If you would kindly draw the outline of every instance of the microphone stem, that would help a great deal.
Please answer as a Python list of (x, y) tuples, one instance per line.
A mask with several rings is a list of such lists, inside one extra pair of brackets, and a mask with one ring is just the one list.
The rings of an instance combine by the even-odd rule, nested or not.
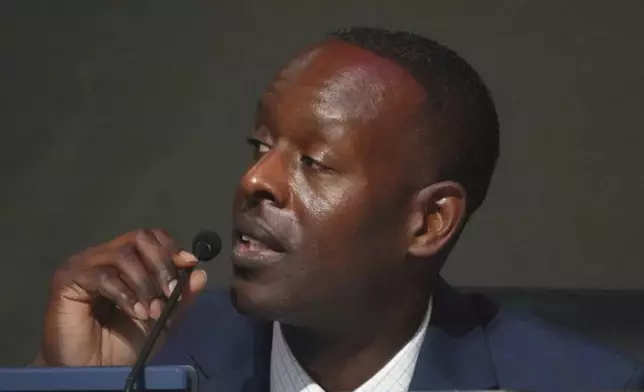
[(159, 336), (163, 330), (168, 319), (171, 314), (176, 307), (182, 290), (186, 283), (192, 271), (192, 268), (184, 270), (180, 270), (178, 274), (179, 275), (177, 283), (166, 304), (160, 316), (154, 325), (142, 348), (140, 353), (127, 378), (126, 383), (125, 392), (132, 392), (135, 383), (141, 374), (144, 366)]

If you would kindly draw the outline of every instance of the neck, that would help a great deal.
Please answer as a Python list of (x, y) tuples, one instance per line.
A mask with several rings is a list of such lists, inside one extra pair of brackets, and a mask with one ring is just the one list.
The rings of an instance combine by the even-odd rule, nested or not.
[(284, 337), (295, 357), (306, 372), (325, 390), (354, 390), (374, 375), (411, 339), (421, 324), (426, 313), (431, 290), (426, 288), (419, 290), (417, 285), (408, 284), (391, 296), (378, 295), (379, 300), (366, 304), (354, 304), (351, 309), (353, 323), (343, 323), (342, 327), (324, 328), (317, 328), (282, 325)]

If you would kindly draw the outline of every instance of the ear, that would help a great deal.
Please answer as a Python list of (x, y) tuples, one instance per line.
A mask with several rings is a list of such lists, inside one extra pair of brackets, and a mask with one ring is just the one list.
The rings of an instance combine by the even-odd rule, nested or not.
[(417, 257), (428, 257), (436, 254), (458, 233), (463, 223), (466, 210), (466, 194), (464, 189), (459, 183), (449, 181), (432, 184), (424, 188), (417, 194), (409, 226), (410, 245), (407, 253)]

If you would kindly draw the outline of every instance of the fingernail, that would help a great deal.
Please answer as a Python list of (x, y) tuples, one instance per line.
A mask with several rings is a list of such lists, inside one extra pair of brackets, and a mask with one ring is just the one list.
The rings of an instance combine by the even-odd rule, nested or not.
[(172, 295), (171, 294), (174, 290), (177, 284), (177, 280), (175, 279), (168, 283), (168, 296)]
[(196, 262), (198, 261), (196, 257), (192, 254), (184, 250), (183, 250), (179, 252), (179, 255), (184, 261), (189, 262)]
[(198, 270), (194, 272), (197, 273), (199, 273), (200, 277), (201, 275), (203, 279), (203, 284), (205, 285), (207, 282), (207, 278), (208, 278), (207, 274), (205, 270)]
[(162, 304), (160, 300), (159, 299), (155, 299), (151, 302), (150, 309), (150, 317), (156, 320), (157, 319), (159, 318), (162, 311)]
[(137, 302), (134, 306), (133, 309), (135, 314), (138, 318), (142, 320), (146, 320), (148, 319), (148, 315), (143, 305), (142, 304)]

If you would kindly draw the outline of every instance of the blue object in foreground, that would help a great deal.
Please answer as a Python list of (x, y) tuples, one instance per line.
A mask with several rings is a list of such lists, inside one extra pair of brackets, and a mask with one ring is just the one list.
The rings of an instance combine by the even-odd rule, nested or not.
[[(43, 392), (47, 391), (58, 392), (95, 391), (108, 392), (123, 392), (131, 367), (32, 367), (28, 368), (0, 368), (0, 392)], [(196, 371), (191, 366), (151, 366), (145, 368), (136, 390), (152, 392), (198, 392)]]

